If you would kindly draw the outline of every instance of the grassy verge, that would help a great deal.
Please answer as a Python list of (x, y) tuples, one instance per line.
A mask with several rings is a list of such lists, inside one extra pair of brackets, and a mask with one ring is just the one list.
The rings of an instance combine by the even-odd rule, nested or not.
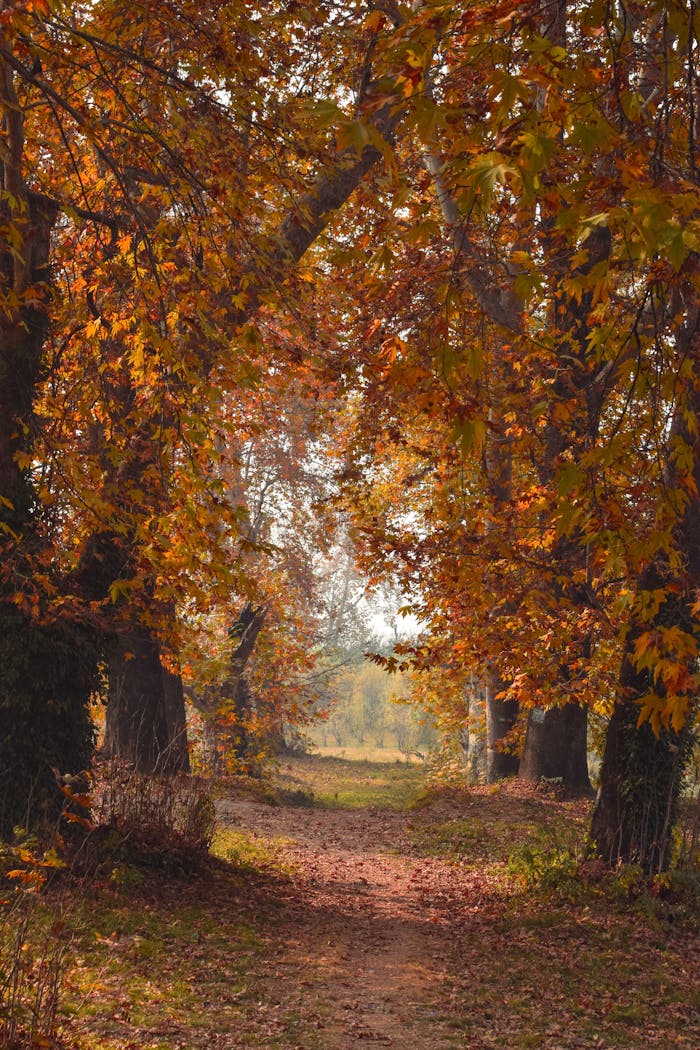
[(478, 906), (468, 909), (455, 948), (454, 978), (448, 992), (453, 1027), (464, 1045), (485, 1050), (584, 1050), (694, 1049), (700, 1045), (700, 992), (695, 975), (700, 955), (700, 884), (692, 874), (652, 882), (630, 867), (610, 874), (585, 857), (583, 847), (590, 803), (557, 801), (508, 785), (499, 790), (474, 789), (465, 796), (444, 796), (417, 814), (413, 824), (413, 848), (418, 855), (441, 858), (471, 874)]
[(364, 808), (405, 809), (414, 804), (423, 792), (423, 776), (420, 766), (403, 762), (377, 762), (357, 761), (328, 756), (307, 755), (280, 762), (275, 778), (280, 800), (295, 803), (353, 809)]
[(172, 877), (127, 868), (116, 878), (91, 887), (84, 900), (76, 894), (71, 911), (73, 941), (66, 963), (60, 1012), (64, 1044), (74, 1050), (121, 1050), (138, 1047), (148, 1050), (198, 1050), (228, 1043), (234, 1032), (239, 1046), (261, 1046), (279, 1050), (289, 1046), (285, 1015), (276, 1014), (261, 981), (270, 955), (270, 931), (275, 925), (275, 897), (287, 891), (286, 871), (275, 849), (248, 836), (221, 833), (214, 848), (234, 859), (191, 877)]
[(589, 801), (562, 801), (509, 782), (497, 787), (474, 788), (463, 791), (446, 790), (426, 796), (424, 813), (419, 806), (412, 824), (412, 839), (415, 850), (422, 855), (440, 857), (472, 869), (493, 868), (505, 870), (513, 867), (513, 857), (532, 855), (582, 855), (590, 809)]

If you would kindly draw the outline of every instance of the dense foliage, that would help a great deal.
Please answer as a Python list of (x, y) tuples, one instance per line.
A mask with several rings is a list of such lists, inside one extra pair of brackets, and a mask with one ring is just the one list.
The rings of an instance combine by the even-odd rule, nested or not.
[[(24, 805), (28, 779), (45, 776), (47, 754), (61, 768), (83, 761), (84, 729), (65, 751), (43, 711), (64, 703), (78, 722), (100, 659), (108, 680), (107, 746), (141, 769), (186, 769), (183, 674), (205, 717), (224, 709), (235, 749), (245, 751), (251, 730), (303, 711), (302, 685), (329, 627), (313, 549), (332, 550), (340, 513), (372, 581), (398, 583), (427, 635), (408, 655), (414, 669), (448, 668), (452, 711), (455, 680), (478, 685), (485, 702), (490, 775), (508, 771), (526, 719), (525, 753), (546, 755), (565, 736), (585, 744), (585, 711), (611, 718), (593, 835), (606, 861), (635, 860), (650, 870), (664, 865), (695, 705), (700, 572), (697, 134), (699, 121), (695, 4), (541, 0), (516, 3), (259, 3), (255, 0), (77, 5), (51, 0), (16, 0), (0, 13), (2, 217), (0, 409), (1, 611), (22, 656), (2, 670), (8, 733), (48, 735), (17, 787), (13, 813)], [(51, 670), (51, 696), (34, 685), (35, 652), (46, 649), (47, 668), (62, 666), (63, 638), (83, 629), (96, 643), (70, 693)], [(634, 821), (652, 793), (659, 820), (639, 835)], [(585, 788), (580, 754), (567, 756), (564, 777)], [(656, 775), (635, 787), (638, 748)]]

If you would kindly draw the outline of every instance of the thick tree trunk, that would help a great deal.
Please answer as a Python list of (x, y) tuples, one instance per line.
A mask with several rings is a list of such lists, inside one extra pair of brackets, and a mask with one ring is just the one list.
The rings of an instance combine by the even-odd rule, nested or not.
[(225, 772), (224, 754), (226, 749), (223, 732), (217, 715), (219, 710), (218, 693), (208, 687), (198, 691), (191, 688), (186, 689), (187, 699), (198, 712), (201, 720), (201, 735), (196, 753), (197, 769), (206, 775), (217, 776)]
[[(591, 823), (591, 839), (598, 855), (610, 868), (620, 863), (637, 864), (649, 875), (655, 875), (669, 866), (671, 859), (672, 832), (678, 817), (678, 808), (684, 768), (692, 749), (692, 734), (686, 725), (679, 733), (663, 729), (657, 738), (648, 722), (637, 728), (639, 708), (632, 699), (619, 702), (611, 717), (600, 772), (600, 784)], [(628, 678), (637, 673), (628, 665), (623, 677)]]
[(191, 691), (188, 695), (202, 717), (202, 761), (207, 773), (216, 776), (226, 771), (226, 756), (231, 756), (241, 763), (249, 756), (251, 738), (248, 726), (251, 718), (252, 699), (244, 672), (234, 677), (230, 675), (219, 689), (197, 694)]
[[(137, 620), (135, 611), (131, 621), (124, 601), (113, 607), (113, 623), (105, 622), (102, 641), (107, 661), (108, 695), (105, 736), (105, 751), (109, 756), (126, 761), (142, 772), (177, 773), (190, 771), (184, 693), (181, 677), (162, 666), (160, 642), (150, 628)], [(80, 566), (73, 582), (77, 590), (90, 600), (100, 601), (106, 597), (112, 584), (132, 572), (128, 548), (123, 538), (106, 529), (89, 537), (82, 553)], [(153, 611), (164, 613), (162, 608)]]
[[(591, 839), (597, 853), (610, 868), (622, 863), (638, 864), (648, 875), (666, 870), (670, 862), (671, 834), (676, 821), (683, 774), (691, 749), (691, 734), (687, 726), (679, 733), (663, 730), (657, 738), (648, 723), (637, 728), (639, 708), (631, 699), (616, 705), (609, 724), (597, 798), (591, 825)], [(636, 673), (627, 664), (627, 679)]]
[(184, 690), (181, 675), (162, 667), (162, 682), (166, 723), (167, 727), (168, 753), (167, 772), (183, 772), (187, 773), (191, 772), (188, 744)]
[[(55, 203), (39, 195), (27, 193), (26, 198), (27, 214), (23, 216), (12, 215), (6, 201), (0, 201), (0, 227), (9, 228), (21, 244), (11, 244), (0, 235), (0, 299), (4, 306), (0, 314), (0, 495), (3, 501), (0, 507), (0, 520), (17, 533), (25, 531), (33, 502), (30, 483), (21, 457), (31, 453), (30, 423), (41, 369), (42, 351), (49, 324), (47, 283), (50, 275), (48, 268), (51, 231), (58, 215)], [(27, 303), (10, 309), (7, 304), (25, 299)]]
[(92, 637), (80, 625), (68, 622), (42, 626), (8, 602), (0, 602), (0, 838), (10, 838), (15, 827), (31, 828), (55, 823), (66, 800), (58, 788), (54, 769), (60, 774), (77, 775), (90, 767), (94, 743), (94, 731), (88, 712), (88, 700), (98, 683), (97, 652)]
[(105, 735), (105, 751), (109, 756), (125, 760), (138, 771), (145, 773), (174, 773), (170, 733), (171, 725), (169, 721), (163, 685), (164, 673), (160, 658), (160, 648), (157, 641), (144, 625), (134, 624), (129, 632), (125, 631), (116, 636), (110, 648), (108, 659), (109, 694)]
[[(680, 733), (662, 725), (657, 737), (648, 722), (638, 727), (639, 702), (653, 693), (663, 698), (663, 678), (657, 675), (658, 668), (637, 668), (633, 656), (638, 638), (651, 633), (663, 637), (664, 629), (671, 628), (698, 639), (697, 595), (700, 590), (700, 438), (696, 429), (700, 411), (700, 303), (691, 285), (686, 283), (683, 296), (669, 303), (669, 313), (685, 318), (675, 335), (679, 359), (695, 368), (684, 389), (679, 387), (674, 418), (667, 442), (666, 482), (669, 492), (681, 487), (686, 498), (676, 500), (673, 510), (678, 514), (672, 534), (681, 558), (674, 560), (663, 554), (643, 570), (638, 583), (638, 594), (665, 594), (664, 600), (651, 618), (631, 623), (621, 670), (617, 702), (608, 727), (597, 800), (592, 819), (591, 840), (599, 855), (612, 867), (619, 862), (638, 863), (647, 874), (661, 871), (670, 864), (671, 836), (676, 821), (683, 774), (692, 750), (692, 704)], [(681, 475), (673, 454), (675, 442), (692, 450), (692, 473)], [(697, 657), (689, 657), (687, 669), (689, 683), (697, 671)]]
[(548, 709), (536, 708), (529, 712), (525, 741), (518, 774), (519, 778), (527, 782), (536, 784), (543, 780), (556, 781), (570, 794), (592, 794), (587, 763), (587, 710), (578, 704), (570, 703), (564, 706)]
[[(18, 172), (22, 159), (21, 113), (12, 89), (12, 75), (0, 61), (0, 102), (2, 106), (4, 149), (0, 187), (24, 204), (24, 208), (0, 200), (0, 225), (13, 236), (0, 235), (0, 395), (0, 836), (9, 837), (16, 826), (30, 827), (57, 819), (64, 799), (57, 786), (54, 769), (63, 774), (78, 774), (90, 765), (94, 737), (86, 705), (98, 679), (96, 654), (89, 633), (70, 620), (42, 624), (43, 594), (33, 583), (36, 555), (45, 557), (34, 517), (36, 502), (25, 460), (31, 456), (32, 412), (40, 375), (44, 341), (48, 327), (48, 266), (51, 232), (58, 211), (54, 202), (25, 190)], [(9, 174), (7, 154), (15, 142), (17, 170)]]
[(499, 699), (497, 695), (505, 689), (504, 684), (497, 674), (491, 674), (485, 688), (486, 725), (487, 733), (486, 749), (487, 753), (486, 772), (487, 783), (491, 784), (507, 777), (516, 775), (519, 767), (519, 757), (509, 744), (508, 737), (515, 728), (518, 715), (518, 705), (516, 701)]
[[(671, 837), (677, 817), (683, 774), (692, 750), (692, 711), (680, 733), (662, 727), (657, 737), (648, 721), (639, 726), (639, 703), (656, 685), (648, 669), (637, 669), (632, 656), (637, 638), (650, 624), (632, 624), (620, 673), (619, 698), (609, 722), (597, 796), (591, 824), (591, 841), (598, 855), (612, 868), (620, 862), (638, 864), (648, 874), (658, 873), (668, 867), (670, 861)], [(686, 631), (692, 630), (694, 623), (689, 604), (690, 597), (671, 592), (654, 617), (654, 628), (676, 626)], [(660, 590), (665, 580), (653, 564), (645, 571), (640, 581), (640, 591)]]

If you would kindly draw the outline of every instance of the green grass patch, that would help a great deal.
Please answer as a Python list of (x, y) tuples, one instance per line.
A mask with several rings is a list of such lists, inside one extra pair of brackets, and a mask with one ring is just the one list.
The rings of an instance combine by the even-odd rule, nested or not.
[(351, 809), (369, 808), (403, 810), (414, 804), (424, 790), (424, 782), (421, 768), (414, 764), (403, 762), (380, 763), (314, 755), (285, 760), (279, 767), (275, 779), (281, 801), (293, 801), (324, 806)]
[(265, 956), (265, 943), (259, 917), (244, 918), (235, 903), (240, 884), (236, 870), (189, 882), (148, 881), (138, 902), (133, 893), (105, 887), (91, 894), (90, 899), (75, 902), (74, 917), (80, 931), (66, 960), (66, 973), (60, 1010), (65, 1031), (71, 1033), (71, 1045), (82, 1050), (110, 1050), (132, 1044), (155, 1050), (160, 1046), (205, 1047), (213, 1035), (253, 1025), (261, 993), (255, 978)]
[(484, 863), (505, 863), (508, 858), (508, 845), (503, 836), (503, 828), (475, 817), (453, 819), (433, 824), (422, 821), (415, 823), (413, 830), (413, 845), (419, 853), (426, 856), (433, 856), (460, 862), (468, 866), (480, 865)]
[(530, 815), (519, 814), (515, 808), (511, 817), (480, 816), (477, 812), (443, 821), (431, 819), (417, 819), (413, 824), (412, 837), (414, 848), (422, 855), (439, 857), (460, 863), (470, 868), (488, 866), (506, 867), (527, 889), (537, 884), (543, 872), (565, 865), (568, 874), (571, 864), (571, 859), (582, 846), (584, 834), (583, 825), (555, 811), (536, 820)]
[(213, 855), (232, 864), (236, 869), (270, 875), (290, 875), (293, 869), (283, 857), (284, 839), (273, 840), (261, 838), (249, 832), (230, 827), (219, 827), (214, 835), (211, 848)]

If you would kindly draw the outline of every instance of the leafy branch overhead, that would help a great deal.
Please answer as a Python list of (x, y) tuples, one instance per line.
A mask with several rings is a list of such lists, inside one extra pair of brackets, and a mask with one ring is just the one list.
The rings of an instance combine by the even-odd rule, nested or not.
[[(0, 610), (15, 670), (0, 687), (8, 718), (21, 710), (26, 741), (45, 707), (58, 711), (65, 653), (76, 646), (87, 662), (69, 705), (80, 746), (69, 763), (88, 764), (91, 731), (85, 711), (101, 672), (107, 676), (109, 746), (142, 770), (187, 768), (184, 690), (217, 685), (239, 740), (267, 721), (304, 720), (312, 703), (302, 693), (330, 631), (323, 561), (350, 539), (368, 585), (395, 587), (425, 633), (410, 649), (413, 671), (446, 676), (445, 702), (431, 689), (438, 715), (451, 722), (459, 683), (484, 702), (489, 774), (545, 775), (531, 756), (554, 750), (577, 791), (587, 789), (586, 712), (610, 720), (594, 836), (605, 857), (664, 867), (670, 839), (636, 826), (651, 785), (643, 769), (661, 769), (654, 813), (673, 812), (694, 712), (700, 578), (697, 135), (698, 44), (695, 5), (553, 2), (284, 4), (252, 0), (76, 5), (35, 0), (5, 5), (0, 15), (0, 337), (0, 524), (3, 558)], [(34, 672), (33, 646), (48, 654), (45, 673)], [(63, 765), (49, 742), (42, 764)]]

